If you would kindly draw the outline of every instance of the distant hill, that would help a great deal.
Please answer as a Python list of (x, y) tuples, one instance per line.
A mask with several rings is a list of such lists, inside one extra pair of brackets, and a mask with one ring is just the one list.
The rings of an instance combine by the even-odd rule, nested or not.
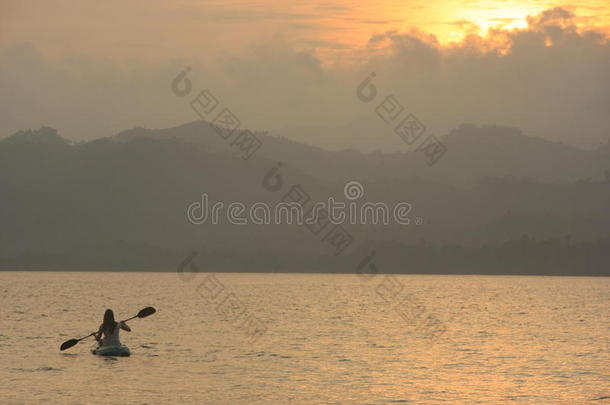
[[(312, 176), (340, 181), (354, 179), (375, 181), (392, 179), (399, 180), (421, 179), (461, 186), (476, 185), (482, 178), (512, 176), (553, 183), (572, 182), (580, 180), (603, 180), (605, 170), (610, 169), (610, 143), (596, 151), (587, 151), (563, 144), (525, 135), (519, 129), (499, 126), (477, 126), (470, 124), (463, 124), (440, 139), (449, 150), (434, 166), (429, 167), (421, 152), (389, 153), (376, 152), (362, 153), (355, 150), (331, 151), (262, 133), (257, 134), (264, 145), (257, 155), (273, 160), (282, 161)], [(179, 127), (160, 130), (149, 130), (141, 128), (125, 131), (117, 135), (116, 139), (125, 140), (140, 136), (181, 139), (202, 146), (207, 150), (217, 153), (230, 153), (229, 143), (218, 136), (206, 121), (196, 121)]]
[(46, 145), (67, 145), (71, 143), (59, 135), (56, 129), (49, 127), (43, 127), (38, 130), (32, 130), (20, 131), (1, 140), (6, 146), (11, 144), (16, 145), (22, 144), (23, 145), (33, 144)]
[[(199, 266), (209, 269), (243, 271), (348, 271), (371, 241), (388, 253), (386, 258), (392, 271), (417, 272), (451, 272), (457, 248), (462, 252), (461, 272), (467, 272), (469, 254), (474, 254), (471, 264), (480, 271), (493, 262), (489, 252), (512, 252), (505, 244), (527, 236), (531, 250), (565, 257), (570, 268), (554, 268), (556, 261), (542, 261), (538, 267), (532, 266), (527, 252), (519, 262), (506, 257), (497, 267), (511, 274), (524, 265), (531, 274), (597, 274), (604, 257), (585, 246), (602, 246), (610, 235), (610, 178), (603, 179), (608, 163), (606, 146), (590, 152), (520, 134), (516, 129), (463, 125), (443, 138), (450, 152), (431, 168), (415, 153), (361, 153), (353, 151), (329, 151), (256, 132), (263, 146), (247, 161), (206, 123), (199, 121), (173, 128), (158, 130), (135, 128), (111, 137), (83, 143), (71, 143), (46, 126), (36, 131), (21, 131), (0, 141), (0, 268), (172, 270), (192, 251), (200, 251)], [(394, 203), (402, 201), (412, 203), (412, 225), (345, 225), (355, 240), (342, 256), (333, 257), (333, 249), (300, 225), (232, 225), (228, 223), (193, 225), (186, 220), (186, 208), (206, 192), (214, 202), (277, 203), (292, 185), (301, 185), (317, 202), (332, 196), (343, 201), (343, 186), (348, 179), (362, 182), (366, 193), (361, 201)], [(272, 192), (262, 186), (264, 176), (280, 161), (284, 163), (280, 171), (285, 183), (280, 191)], [(432, 256), (426, 266), (394, 252), (412, 252), (412, 248)], [(583, 261), (588, 251), (596, 260)], [(548, 240), (555, 250), (542, 248)], [(442, 250), (442, 246), (454, 246), (454, 250)], [(413, 264), (403, 269), (401, 263)]]

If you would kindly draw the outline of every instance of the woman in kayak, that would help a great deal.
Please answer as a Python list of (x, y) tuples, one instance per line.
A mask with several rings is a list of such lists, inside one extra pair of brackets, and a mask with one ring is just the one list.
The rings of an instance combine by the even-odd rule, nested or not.
[(103, 322), (100, 326), (99, 330), (94, 336), (97, 341), (98, 341), (100, 346), (121, 346), (121, 343), (119, 339), (119, 330), (122, 329), (128, 332), (131, 331), (130, 327), (124, 322), (117, 322), (115, 321), (113, 312), (110, 308), (105, 311)]

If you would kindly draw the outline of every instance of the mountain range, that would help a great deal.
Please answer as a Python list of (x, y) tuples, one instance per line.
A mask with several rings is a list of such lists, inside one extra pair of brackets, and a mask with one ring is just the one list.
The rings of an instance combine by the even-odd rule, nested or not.
[[(197, 268), (209, 271), (354, 271), (370, 248), (386, 272), (412, 273), (595, 274), (608, 274), (610, 234), (610, 143), (589, 151), (523, 134), (516, 128), (464, 124), (440, 138), (447, 152), (432, 166), (420, 150), (390, 153), (378, 151), (328, 150), (260, 132), (236, 130), (225, 140), (209, 122), (197, 121), (173, 128), (161, 129), (136, 128), (89, 142), (74, 142), (64, 139), (51, 127), (22, 131), (0, 140), (0, 269), (174, 270), (193, 252), (197, 252)], [(412, 207), (410, 225), (345, 225), (353, 242), (341, 253), (302, 225), (235, 225), (225, 222), (194, 225), (187, 220), (186, 209), (206, 193), (212, 202), (241, 202), (248, 206), (260, 202), (272, 205), (285, 198), (293, 186), (299, 186), (315, 201), (325, 201), (330, 197), (345, 201), (344, 185), (354, 181), (362, 185), (363, 197), (357, 202), (383, 202), (389, 205), (407, 201)], [(283, 182), (280, 190), (270, 191), (264, 180), (275, 167)], [(259, 148), (246, 156), (236, 140), (255, 136)]]

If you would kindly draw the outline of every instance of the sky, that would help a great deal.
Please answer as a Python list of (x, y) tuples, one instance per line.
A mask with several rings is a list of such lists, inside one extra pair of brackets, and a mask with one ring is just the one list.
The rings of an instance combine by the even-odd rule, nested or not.
[[(374, 106), (364, 104), (355, 97), (356, 86), (371, 72), (376, 72), (376, 84), (384, 96), (393, 94), (433, 132), (442, 135), (463, 123), (510, 125), (521, 128), (525, 133), (592, 149), (610, 138), (610, 1), (586, 0), (574, 4), (550, 1), (482, 1), (470, 0), (402, 1), (237, 1), (233, 2), (184, 0), (72, 1), (0, 0), (0, 136), (43, 125), (53, 126), (69, 139), (88, 140), (138, 126), (156, 128), (178, 125), (198, 118), (183, 99), (177, 98), (169, 88), (174, 77), (188, 65), (194, 88), (208, 88), (241, 119), (243, 126), (280, 133), (303, 133), (290, 128), (336, 128), (361, 120), (375, 120)], [(372, 135), (367, 142), (382, 149), (399, 148), (396, 144)], [(300, 135), (305, 142), (316, 143), (315, 136)]]

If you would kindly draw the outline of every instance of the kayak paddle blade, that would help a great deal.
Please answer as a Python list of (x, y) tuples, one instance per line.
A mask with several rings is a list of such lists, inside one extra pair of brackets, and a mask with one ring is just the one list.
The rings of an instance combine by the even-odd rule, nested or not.
[(76, 345), (79, 341), (78, 339), (71, 339), (65, 342), (60, 346), (60, 350), (63, 351)]
[(142, 318), (149, 316), (155, 313), (156, 312), (155, 308), (151, 307), (147, 307), (143, 309), (138, 313), (137, 317)]

